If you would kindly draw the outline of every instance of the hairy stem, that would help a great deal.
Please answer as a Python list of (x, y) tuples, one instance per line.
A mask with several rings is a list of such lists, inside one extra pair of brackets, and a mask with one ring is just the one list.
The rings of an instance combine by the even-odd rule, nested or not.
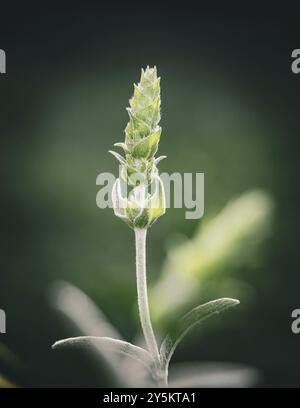
[(155, 362), (158, 364), (160, 363), (160, 358), (158, 348), (151, 321), (150, 314), (147, 289), (146, 264), (146, 241), (147, 229), (143, 229), (135, 228), (136, 258), (136, 271), (137, 287), (138, 303), (139, 313), (141, 324), (147, 347)]

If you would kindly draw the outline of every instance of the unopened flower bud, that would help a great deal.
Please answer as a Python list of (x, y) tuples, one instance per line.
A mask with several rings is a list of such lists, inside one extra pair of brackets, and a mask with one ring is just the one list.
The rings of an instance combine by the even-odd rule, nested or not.
[[(163, 184), (158, 174), (157, 163), (165, 157), (165, 155), (155, 159), (155, 155), (157, 151), (161, 133), (161, 128), (159, 122), (161, 117), (160, 112), (161, 99), (160, 98), (160, 78), (157, 77), (157, 72), (156, 67), (152, 68), (147, 67), (146, 70), (142, 70), (140, 82), (134, 85), (134, 93), (129, 102), (131, 106), (127, 108), (129, 116), (129, 121), (125, 129), (125, 142), (117, 143), (114, 145), (123, 149), (125, 157), (114, 151), (110, 151), (117, 159), (120, 163), (121, 167), (120, 177), (115, 183), (113, 189), (112, 196), (115, 214), (126, 221), (132, 228), (146, 228), (153, 224), (154, 221), (165, 212), (165, 196)], [(121, 191), (121, 182), (120, 178), (133, 189), (127, 197), (123, 197)], [(148, 193), (148, 190), (154, 186), (154, 193)]]

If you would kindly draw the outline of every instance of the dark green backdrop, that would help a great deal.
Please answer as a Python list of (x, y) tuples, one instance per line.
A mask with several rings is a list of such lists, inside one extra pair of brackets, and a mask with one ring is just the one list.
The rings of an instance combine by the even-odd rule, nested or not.
[[(104, 171), (118, 172), (116, 162), (107, 152), (114, 142), (121, 140), (127, 120), (125, 108), (131, 95), (133, 82), (138, 80), (141, 67), (155, 64), (162, 78), (162, 134), (160, 152), (169, 158), (160, 164), (161, 171), (205, 172), (205, 217), (213, 217), (231, 199), (251, 189), (260, 188), (269, 193), (275, 206), (271, 234), (261, 243), (257, 262), (245, 264), (225, 273), (241, 279), (252, 289), (251, 300), (202, 331), (197, 329), (175, 355), (176, 361), (227, 361), (248, 364), (261, 372), (260, 386), (299, 386), (300, 336), (290, 333), (291, 311), (300, 306), (299, 285), (299, 189), (299, 103), (300, 77), (291, 72), (291, 51), (300, 47), (299, 27), (296, 9), (250, 4), (211, 7), (202, 2), (196, 7), (187, 3), (158, 5), (147, 3), (103, 6), (99, 3), (14, 1), (12, 5), (1, 5), (0, 46), (7, 54), (7, 74), (0, 77), (1, 193), (1, 251), (0, 306), (7, 314), (7, 335), (1, 335), (0, 373), (18, 386), (103, 386), (109, 384), (90, 357), (80, 352), (53, 353), (49, 347), (56, 339), (75, 334), (49, 305), (46, 292), (53, 281), (63, 279), (80, 287), (97, 303), (128, 340), (139, 327), (135, 307), (134, 254), (132, 233), (109, 209), (99, 210), (95, 203), (97, 174)], [(171, 209), (149, 232), (148, 262), (150, 284), (156, 281), (165, 258), (168, 241), (177, 233), (192, 237), (200, 222), (185, 220), (183, 210)]]

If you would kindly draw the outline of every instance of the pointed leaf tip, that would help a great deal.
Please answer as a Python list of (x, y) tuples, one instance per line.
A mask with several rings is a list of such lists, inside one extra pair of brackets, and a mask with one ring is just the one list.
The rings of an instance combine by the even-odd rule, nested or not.
[(231, 307), (238, 305), (240, 302), (239, 300), (230, 298), (223, 298), (214, 300), (198, 306), (194, 308), (180, 319), (177, 324), (174, 331), (166, 336), (161, 346), (161, 356), (163, 364), (165, 370), (168, 370), (168, 366), (171, 358), (177, 346), (191, 329), (197, 324), (198, 324), (214, 315), (226, 310)]
[(113, 155), (121, 164), (126, 164), (126, 162), (125, 158), (118, 153), (114, 151), (110, 150), (109, 149), (109, 153)]

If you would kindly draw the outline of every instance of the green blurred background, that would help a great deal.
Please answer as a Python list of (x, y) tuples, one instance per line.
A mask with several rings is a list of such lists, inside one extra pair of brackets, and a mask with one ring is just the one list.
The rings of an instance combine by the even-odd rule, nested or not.
[[(15, 2), (1, 7), (0, 46), (7, 54), (7, 74), (0, 77), (0, 123), (2, 148), (1, 251), (0, 307), (7, 313), (7, 334), (0, 336), (0, 374), (18, 386), (103, 386), (111, 384), (103, 369), (103, 375), (91, 357), (80, 351), (53, 352), (50, 347), (55, 340), (77, 334), (49, 304), (48, 289), (55, 280), (65, 280), (80, 288), (94, 300), (127, 340), (132, 339), (139, 328), (135, 304), (134, 247), (132, 231), (116, 217), (110, 209), (100, 210), (96, 205), (96, 177), (101, 172), (117, 172), (116, 162), (108, 153), (113, 143), (121, 140), (127, 120), (126, 105), (143, 66), (156, 65), (162, 78), (162, 135), (159, 152), (169, 157), (159, 165), (163, 172), (205, 172), (205, 215), (202, 221), (184, 219), (184, 210), (171, 209), (150, 229), (148, 245), (148, 273), (150, 285), (155, 285), (166, 266), (167, 254), (190, 240), (232, 200), (249, 191), (259, 189), (267, 196), (268, 234), (250, 234), (250, 241), (236, 242), (238, 250), (229, 262), (221, 257), (216, 268), (202, 276), (199, 271), (199, 297), (192, 300), (194, 305), (219, 296), (239, 296), (242, 305), (193, 332), (174, 356), (177, 361), (223, 361), (247, 364), (260, 370), (259, 386), (300, 386), (300, 336), (293, 335), (290, 328), (292, 310), (300, 307), (298, 262), (299, 222), (298, 166), (300, 77), (291, 72), (291, 51), (300, 46), (297, 9), (249, 4), (212, 7), (200, 1), (197, 8), (186, 3), (177, 9), (172, 4), (158, 5), (147, 3), (103, 6), (96, 2)], [(168, 327), (167, 317), (155, 321), (162, 332)]]

